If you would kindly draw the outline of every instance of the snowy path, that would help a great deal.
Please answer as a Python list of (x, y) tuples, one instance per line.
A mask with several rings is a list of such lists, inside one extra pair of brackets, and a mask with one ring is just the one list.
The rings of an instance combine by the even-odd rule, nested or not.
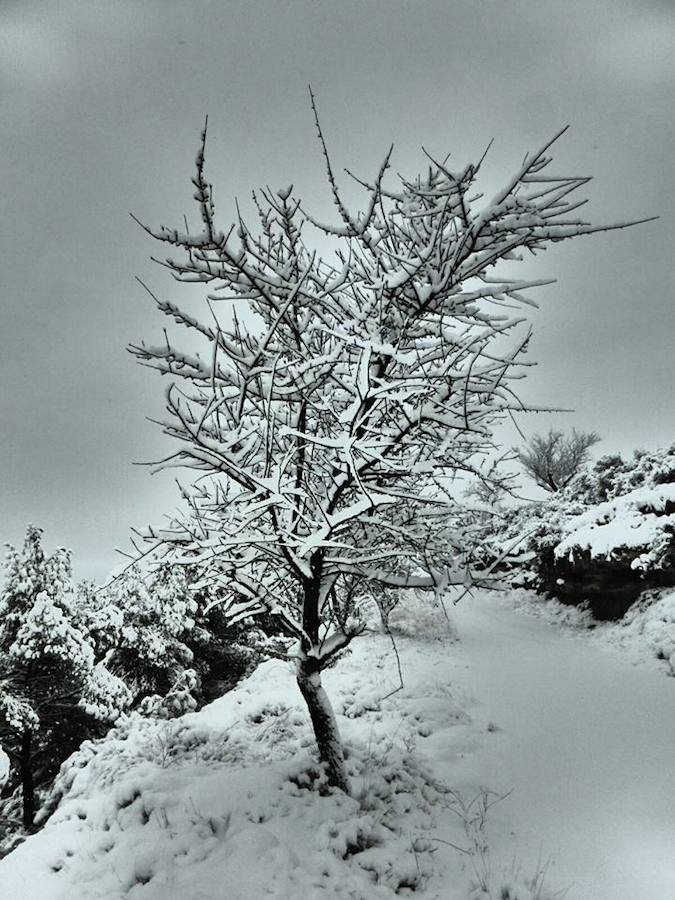
[[(571, 900), (675, 900), (675, 680), (648, 667), (630, 665), (615, 651), (604, 651), (584, 638), (480, 596), (457, 606), (452, 613), (462, 641), (450, 649), (448, 677), (452, 684), (461, 685), (477, 699), (471, 715), (487, 731), (479, 747), (458, 759), (447, 753), (447, 771), (438, 772), (447, 782), (469, 793), (477, 787), (475, 773), (480, 773), (480, 785), (512, 795), (491, 809), (488, 830), (495, 873), (518, 857), (526, 873), (534, 871), (538, 859), (552, 861), (546, 883), (549, 888), (568, 888)], [(505, 837), (501, 847), (491, 837), (490, 820), (495, 833)], [(487, 732), (490, 721), (499, 729)], [(435, 749), (435, 765), (441, 754)]]

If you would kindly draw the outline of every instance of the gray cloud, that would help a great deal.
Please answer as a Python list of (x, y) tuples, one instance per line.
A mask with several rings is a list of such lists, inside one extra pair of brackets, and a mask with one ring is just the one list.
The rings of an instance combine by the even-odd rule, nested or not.
[[(151, 478), (131, 461), (158, 458), (170, 448), (145, 418), (160, 409), (162, 384), (132, 362), (123, 349), (129, 341), (157, 336), (162, 326), (132, 276), (138, 273), (166, 295), (179, 296), (174, 286), (147, 259), (155, 249), (127, 216), (131, 209), (151, 223), (177, 223), (190, 208), (192, 160), (204, 114), (210, 113), (209, 171), (223, 217), (259, 183), (294, 183), (320, 217), (332, 215), (307, 101), (307, 82), (315, 88), (335, 164), (371, 174), (391, 140), (396, 140), (395, 167), (411, 175), (423, 161), (420, 144), (461, 164), (497, 138), (487, 171), (489, 186), (517, 165), (523, 153), (568, 122), (573, 126), (558, 148), (560, 169), (595, 175), (590, 212), (598, 221), (662, 213), (660, 223), (554, 249), (532, 271), (561, 279), (540, 293), (533, 350), (541, 363), (523, 390), (527, 399), (577, 408), (569, 423), (605, 434), (599, 452), (672, 441), (674, 411), (667, 361), (672, 352), (673, 139), (672, 104), (675, 69), (671, 56), (675, 24), (667, 4), (531, 0), (318, 2), (295, 0), (266, 4), (164, 0), (58, 3), (4, 3), (0, 23), (0, 178), (4, 205), (0, 236), (0, 309), (3, 343), (0, 359), (3, 539), (18, 541), (28, 520), (47, 528), (47, 542), (73, 545), (80, 573), (103, 577), (114, 560), (112, 546), (124, 543), (129, 525), (156, 520), (176, 503), (170, 477)], [(548, 427), (549, 417), (525, 422), (528, 431)]]

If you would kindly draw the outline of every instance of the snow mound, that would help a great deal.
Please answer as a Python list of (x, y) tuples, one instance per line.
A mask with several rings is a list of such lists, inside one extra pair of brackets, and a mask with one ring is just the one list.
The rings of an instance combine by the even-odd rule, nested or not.
[(360, 639), (351, 654), (324, 676), (348, 750), (347, 764), (354, 791), (351, 798), (330, 788), (314, 754), (314, 742), (290, 665), (276, 660), (265, 662), (240, 687), (201, 710), (173, 720), (149, 720), (133, 715), (101, 742), (88, 742), (63, 766), (44, 815), (52, 814), (42, 831), (31, 837), (0, 862), (3, 900), (123, 900), (221, 900), (224, 889), (231, 900), (342, 898), (376, 900), (409, 895), (441, 877), (433, 854), (438, 811), (448, 807), (448, 789), (436, 782), (416, 752), (416, 747), (434, 736), (446, 745), (453, 729), (469, 728), (470, 720), (450, 688), (437, 682), (437, 668), (448, 646), (399, 639), (406, 686), (394, 694), (399, 678), (388, 638), (378, 635)]
[(667, 483), (651, 487), (644, 486), (594, 506), (581, 514), (570, 518), (562, 527), (563, 537), (554, 550), (556, 558), (568, 557), (572, 563), (577, 552), (588, 551), (592, 558), (599, 557), (611, 558), (619, 553), (638, 551), (630, 563), (632, 569), (646, 571), (660, 567), (663, 563), (668, 550), (672, 547), (675, 530), (675, 483)]

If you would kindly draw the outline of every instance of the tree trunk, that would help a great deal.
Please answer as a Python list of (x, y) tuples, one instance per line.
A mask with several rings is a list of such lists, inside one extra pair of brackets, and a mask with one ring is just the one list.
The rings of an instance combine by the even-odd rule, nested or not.
[(19, 760), (22, 791), (23, 815), (23, 824), (26, 829), (32, 828), (35, 814), (35, 800), (34, 779), (32, 765), (32, 737), (30, 731), (23, 731), (21, 739), (20, 756)]
[(298, 685), (309, 710), (321, 762), (327, 766), (328, 780), (330, 785), (339, 788), (349, 795), (350, 791), (349, 782), (345, 766), (341, 739), (333, 710), (329, 699), (321, 683), (320, 673), (316, 668), (315, 661), (303, 660), (298, 663), (297, 676)]

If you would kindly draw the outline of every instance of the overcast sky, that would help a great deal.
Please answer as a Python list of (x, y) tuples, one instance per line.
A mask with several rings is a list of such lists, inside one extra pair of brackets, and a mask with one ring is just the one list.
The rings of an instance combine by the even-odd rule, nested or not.
[(168, 454), (171, 445), (145, 417), (160, 410), (163, 384), (124, 351), (129, 342), (157, 337), (164, 323), (133, 278), (138, 274), (163, 296), (179, 297), (167, 274), (148, 260), (156, 248), (127, 215), (132, 211), (150, 224), (180, 224), (190, 209), (192, 163), (205, 113), (210, 117), (208, 169), (223, 216), (256, 185), (294, 185), (309, 207), (327, 218), (329, 203), (308, 102), (307, 83), (312, 83), (335, 164), (371, 176), (391, 141), (396, 145), (393, 169), (412, 176), (424, 162), (421, 144), (440, 157), (450, 151), (457, 168), (477, 157), (493, 136), (489, 178), (508, 178), (524, 156), (567, 123), (572, 126), (557, 147), (558, 173), (595, 175), (587, 216), (596, 222), (661, 215), (659, 222), (557, 246), (539, 259), (535, 275), (555, 277), (557, 285), (539, 290), (532, 352), (539, 362), (522, 393), (526, 400), (576, 409), (572, 415), (529, 417), (520, 423), (527, 434), (558, 424), (601, 432), (598, 454), (675, 441), (674, 175), (675, 4), (670, 0), (273, 0), (41, 0), (0, 0), (0, 188), (4, 207), (0, 225), (0, 483), (1, 541), (20, 542), (28, 522), (44, 527), (46, 547), (71, 546), (78, 576), (103, 579), (119, 559), (114, 546), (127, 546), (128, 527), (158, 521), (176, 505), (172, 480), (132, 464)]

